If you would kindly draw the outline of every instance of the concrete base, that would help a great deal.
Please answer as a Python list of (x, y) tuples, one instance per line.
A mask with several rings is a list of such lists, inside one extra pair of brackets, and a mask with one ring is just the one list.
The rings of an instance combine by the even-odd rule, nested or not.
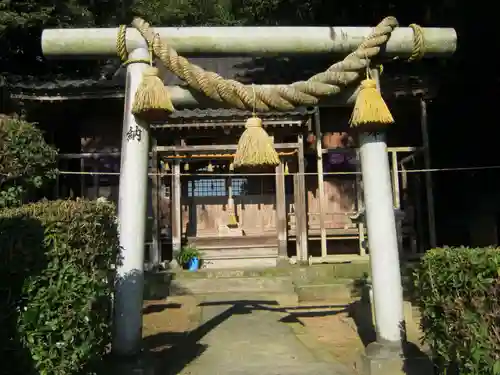
[(400, 345), (388, 343), (389, 344), (383, 344), (376, 342), (367, 345), (364, 355), (362, 354), (360, 363), (361, 367), (361, 375), (400, 375), (405, 374), (404, 369), (404, 357)]
[(405, 374), (416, 375), (432, 375), (434, 371), (432, 363), (427, 356), (423, 353), (416, 355), (401, 349), (400, 345), (392, 343), (383, 343), (375, 342), (370, 344), (366, 347), (365, 351), (361, 356), (359, 366), (361, 375), (401, 375)]

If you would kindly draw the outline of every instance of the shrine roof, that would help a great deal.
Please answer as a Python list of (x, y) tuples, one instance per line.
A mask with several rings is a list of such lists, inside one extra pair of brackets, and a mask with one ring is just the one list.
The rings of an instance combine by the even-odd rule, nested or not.
[[(326, 69), (332, 62), (329, 56), (309, 56), (255, 57), (223, 57), (217, 56), (191, 57), (190, 61), (208, 70), (215, 72), (227, 79), (232, 79), (245, 83), (268, 84), (282, 84), (306, 79), (315, 74)], [(67, 79), (45, 80), (34, 77), (10, 77), (5, 85), (14, 99), (41, 101), (52, 101), (124, 98), (125, 79), (124, 68), (115, 68), (112, 73), (97, 79), (65, 80)], [(424, 94), (428, 96), (434, 96), (438, 82), (439, 72), (435, 65), (424, 62), (409, 64), (398, 62), (391, 62), (382, 75), (381, 82), (384, 92), (394, 97)], [(173, 85), (186, 86), (184, 82), (169, 72), (164, 71), (164, 81), (166, 85)]]

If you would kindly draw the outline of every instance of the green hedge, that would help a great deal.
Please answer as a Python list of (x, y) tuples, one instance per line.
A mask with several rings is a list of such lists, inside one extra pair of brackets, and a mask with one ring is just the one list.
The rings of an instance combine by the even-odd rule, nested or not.
[(421, 263), (415, 272), (415, 290), (422, 317), (422, 326), (424, 334), (424, 341), (430, 345), (439, 370), (443, 373), (458, 373), (462, 375), (500, 375), (500, 250), (493, 248), (440, 248), (431, 250), (424, 256)]
[(42, 131), (34, 124), (23, 121), (18, 118), (13, 118), (0, 114), (0, 208), (19, 206), (23, 203), (35, 200), (38, 191), (50, 183), (56, 178), (57, 150), (45, 142)]
[(110, 346), (111, 301), (113, 282), (112, 266), (115, 262), (119, 250), (114, 207), (109, 204), (80, 200), (76, 201), (45, 201), (16, 208), (0, 210), (0, 310), (0, 323), (6, 334), (1, 337), (2, 358), (10, 358), (2, 363), (1, 371), (6, 374), (72, 375), (92, 373)]

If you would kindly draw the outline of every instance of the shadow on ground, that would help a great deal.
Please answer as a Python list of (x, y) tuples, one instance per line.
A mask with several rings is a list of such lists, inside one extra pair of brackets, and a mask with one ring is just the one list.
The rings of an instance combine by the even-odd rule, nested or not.
[[(182, 333), (163, 332), (147, 337), (143, 340), (143, 349), (140, 354), (132, 358), (126, 358), (110, 356), (106, 361), (102, 374), (121, 375), (137, 374), (152, 375), (174, 375), (178, 374), (207, 349), (206, 345), (200, 343), (201, 339), (207, 334), (232, 316), (240, 314), (250, 314), (254, 311), (265, 310), (284, 313), (288, 315), (278, 320), (283, 323), (300, 322), (300, 317), (316, 314), (328, 315), (338, 312), (326, 311), (321, 311), (322, 308), (338, 307), (340, 311), (347, 306), (322, 306), (280, 307), (278, 302), (274, 300), (234, 300), (230, 301), (216, 301), (200, 303), (199, 307), (227, 305), (227, 309), (191, 331)], [(152, 309), (179, 308), (177, 304), (152, 305)], [(307, 308), (319, 310), (317, 312), (299, 311)], [(145, 313), (153, 313), (146, 308)]]
[[(302, 323), (300, 319), (308, 317), (320, 317), (348, 312), (355, 323), (361, 339), (365, 347), (376, 340), (376, 335), (371, 316), (371, 309), (367, 292), (361, 288), (361, 296), (360, 300), (347, 305), (282, 306), (275, 300), (229, 300), (213, 301), (200, 303), (198, 307), (217, 306), (228, 306), (225, 310), (189, 332), (177, 333), (164, 332), (146, 337), (143, 341), (143, 351), (137, 357), (127, 359), (109, 357), (104, 373), (114, 375), (142, 374), (147, 375), (175, 375), (180, 373), (195, 359), (205, 352), (208, 347), (200, 342), (207, 334), (232, 316), (240, 314), (250, 314), (255, 311), (262, 310), (279, 312), (281, 316), (278, 320), (283, 323)], [(421, 374), (418, 370), (421, 366), (423, 360), (429, 361), (428, 356), (415, 345), (410, 343), (404, 349), (406, 359), (404, 369), (406, 374), (414, 375)], [(145, 314), (171, 308), (180, 308), (180, 304), (170, 303), (152, 306), (150, 311), (146, 306)]]
[(143, 314), (147, 315), (148, 314), (161, 312), (167, 309), (178, 309), (182, 307), (181, 304), (177, 303), (166, 303), (164, 304), (156, 304), (148, 305), (143, 308)]
[[(359, 335), (365, 347), (376, 341), (377, 336), (374, 324), (372, 318), (371, 304), (369, 292), (368, 274), (361, 278), (356, 280), (353, 286), (353, 294), (358, 296), (359, 300), (351, 304), (349, 308), (349, 314), (355, 323)], [(431, 359), (427, 353), (423, 352), (419, 346), (412, 342), (407, 341), (403, 347), (403, 354), (404, 358), (403, 373), (410, 375), (432, 375), (432, 369), (434, 369), (434, 365)], [(412, 285), (412, 281), (409, 277), (411, 269), (408, 274), (403, 274), (403, 281), (405, 284), (405, 299), (415, 302)], [(406, 327), (401, 327), (403, 337), (406, 337)]]

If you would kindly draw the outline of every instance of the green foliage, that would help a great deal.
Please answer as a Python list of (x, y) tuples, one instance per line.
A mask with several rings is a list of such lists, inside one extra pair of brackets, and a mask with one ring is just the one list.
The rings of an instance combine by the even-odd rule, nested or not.
[(81, 200), (76, 201), (45, 201), (16, 208), (0, 210), (0, 217), (0, 325), (6, 329), (7, 335), (0, 338), (2, 358), (10, 358), (9, 362), (3, 362), (2, 370), (6, 374), (23, 374), (58, 375), (89, 374), (100, 361), (110, 345), (111, 300), (113, 285), (111, 269), (119, 250), (114, 205)]
[[(46, 64), (41, 53), (41, 31), (47, 27), (66, 27), (78, 25), (82, 27), (91, 26), (95, 23), (95, 16), (89, 7), (88, 2), (75, 0), (55, 2), (51, 1), (19, 0), (14, 1), (0, 0), (0, 51), (0, 72), (20, 75), (40, 75), (52, 70), (56, 74), (61, 72), (57, 64)], [(72, 67), (83, 64), (69, 63)]]
[(177, 257), (177, 261), (179, 265), (184, 266), (192, 259), (196, 257), (196, 258), (200, 259), (201, 258), (201, 254), (197, 248), (191, 245), (188, 245), (183, 247)]
[(40, 130), (32, 124), (17, 119), (0, 116), (0, 208), (20, 205), (28, 198), (29, 194), (42, 187), (56, 177), (56, 163), (57, 151), (46, 143)]
[(70, 78), (100, 78), (103, 61), (70, 61), (46, 62), (41, 51), (41, 33), (44, 28), (79, 27), (108, 27), (130, 22), (134, 14), (143, 17), (155, 26), (238, 25), (342, 25), (353, 24), (357, 25), (374, 24), (387, 15), (394, 15), (404, 24), (415, 22), (427, 25), (436, 24), (452, 24), (453, 14), (460, 14), (458, 3), (454, 0), (445, 0), (429, 2), (409, 3), (390, 1), (360, 1), (341, 2), (330, 0), (127, 0), (88, 1), (84, 0), (64, 0), (55, 2), (30, 0), (0, 0), (0, 71), (7, 77), (9, 82), (16, 81), (21, 76), (25, 79), (31, 76), (48, 80)]
[(440, 368), (444, 372), (450, 368), (463, 375), (500, 375), (500, 253), (498, 249), (490, 248), (441, 248), (429, 251), (423, 258), (421, 263), (415, 272), (415, 286), (422, 317), (422, 326), (424, 334), (424, 341), (429, 344)]

